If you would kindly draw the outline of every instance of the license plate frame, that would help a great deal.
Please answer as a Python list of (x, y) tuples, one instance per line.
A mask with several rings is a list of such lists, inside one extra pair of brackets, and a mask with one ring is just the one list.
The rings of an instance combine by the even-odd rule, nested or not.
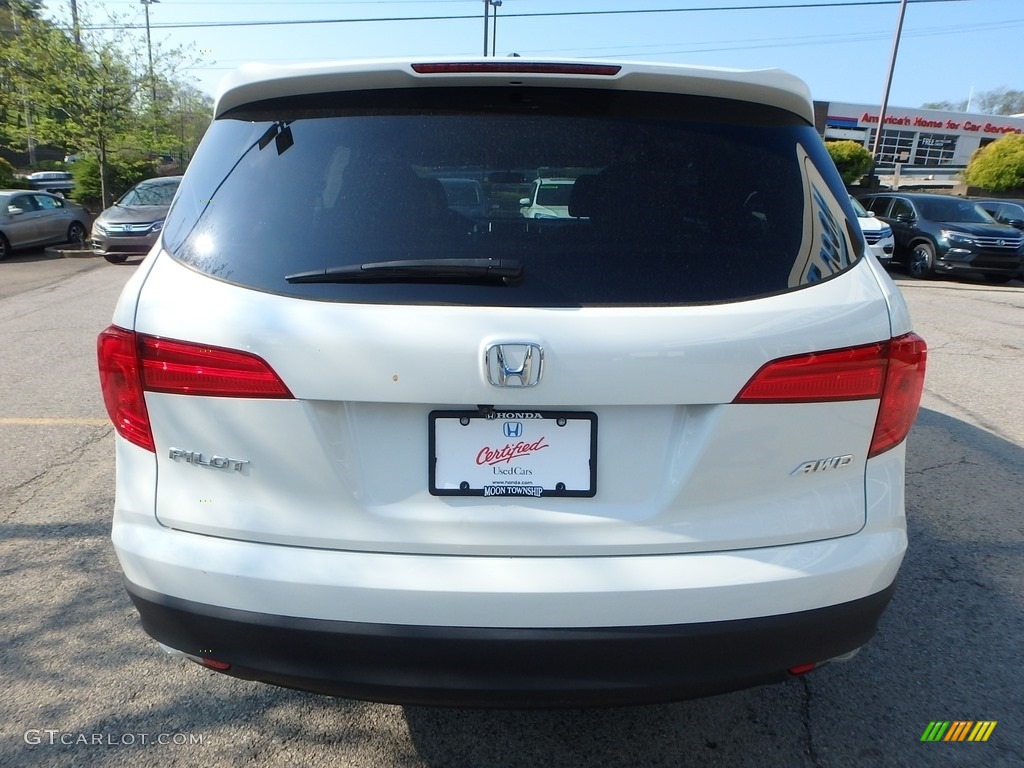
[(552, 497), (584, 498), (595, 497), (597, 490), (597, 414), (592, 412), (579, 411), (495, 408), (491, 410), (436, 410), (429, 413), (429, 491), (431, 495), (453, 497), (485, 497), (505, 500)]

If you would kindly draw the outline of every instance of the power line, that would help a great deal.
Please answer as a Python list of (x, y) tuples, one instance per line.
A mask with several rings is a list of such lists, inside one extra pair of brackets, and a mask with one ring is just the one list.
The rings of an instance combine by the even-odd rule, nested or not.
[[(879, 31), (786, 37), (752, 38), (712, 41), (693, 41), (680, 50), (677, 44), (665, 42), (641, 45), (599, 46), (590, 48), (522, 49), (522, 53), (529, 56), (550, 54), (573, 55), (577, 53), (592, 55), (596, 52), (603, 58), (622, 58), (642, 56), (717, 52), (722, 51), (761, 49), (781, 47), (786, 48), (820, 45), (837, 45), (856, 44), (889, 38), (889, 32)], [(984, 22), (976, 24), (928, 27), (904, 33), (904, 37), (920, 37), (939, 36), (1024, 26), (1024, 18), (995, 22)], [(228, 62), (243, 62), (251, 59), (218, 60), (217, 65), (198, 65), (187, 68), (191, 70), (230, 70), (236, 68)], [(259, 60), (265, 62), (309, 62), (309, 56), (294, 57), (264, 57)]]
[[(876, 7), (898, 5), (901, 0), (846, 0), (837, 3), (821, 2), (781, 3), (769, 5), (740, 5), (692, 8), (635, 9), (510, 13), (503, 14), (503, 19), (517, 18), (564, 17), (690, 13), (736, 11), (809, 9), (827, 9), (849, 7)], [(479, 20), (480, 14), (451, 14), (423, 16), (398, 16), (346, 19), (328, 19), (211, 22), (157, 23), (151, 25), (155, 29), (180, 29), (331, 24), (375, 23), (468, 20)], [(142, 29), (145, 25), (133, 24), (104, 24), (81, 27), (92, 31), (135, 29)], [(969, 0), (908, 0), (913, 5), (959, 2), (965, 2)]]

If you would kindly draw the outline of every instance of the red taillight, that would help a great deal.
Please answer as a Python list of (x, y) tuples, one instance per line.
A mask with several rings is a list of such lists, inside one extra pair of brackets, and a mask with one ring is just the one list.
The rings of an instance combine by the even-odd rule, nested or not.
[(517, 62), (513, 59), (506, 61), (417, 63), (411, 65), (412, 69), (419, 74), (456, 74), (479, 73), (519, 74), (551, 74), (605, 76), (614, 76), (622, 70), (619, 65), (530, 62)]
[(775, 360), (764, 365), (751, 379), (735, 399), (736, 403), (822, 402), (876, 398), (881, 395), (886, 369), (886, 344), (881, 342), (863, 346), (817, 353), (811, 353)]
[(292, 394), (278, 376), (262, 358), (246, 352), (140, 335), (139, 340), (143, 387), (148, 391), (182, 394), (226, 397), (291, 398)]
[(918, 334), (911, 333), (889, 341), (889, 366), (868, 458), (877, 455), (897, 445), (905, 439), (915, 421), (923, 390), (926, 366), (927, 344)]
[(150, 391), (177, 394), (229, 397), (272, 398), (291, 398), (292, 394), (266, 362), (250, 353), (147, 336), (111, 326), (100, 334), (98, 341), (98, 357), (101, 387), (108, 414), (119, 434), (131, 442), (149, 451), (156, 451), (143, 392)]
[(113, 326), (100, 333), (97, 343), (97, 351), (101, 389), (107, 412), (118, 433), (127, 440), (147, 450), (156, 452), (141, 384), (135, 333)]
[(892, 340), (838, 350), (804, 354), (772, 361), (761, 368), (743, 388), (734, 403), (802, 403), (873, 399), (881, 399), (868, 457), (874, 456), (899, 444), (907, 435), (915, 419), (923, 387), (926, 358), (926, 344), (918, 335), (911, 333)]

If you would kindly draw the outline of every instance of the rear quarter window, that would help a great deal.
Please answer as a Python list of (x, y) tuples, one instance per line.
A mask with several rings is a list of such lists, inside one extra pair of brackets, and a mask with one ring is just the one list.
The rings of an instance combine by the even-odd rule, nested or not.
[[(798, 289), (842, 272), (861, 257), (855, 217), (846, 193), (815, 129), (788, 111), (715, 98), (575, 89), (430, 87), (411, 90), (327, 94), (263, 102), (236, 109), (214, 122), (184, 179), (164, 228), (164, 246), (176, 259), (211, 276), (258, 290), (326, 301), (556, 307), (702, 303), (740, 300)], [(286, 275), (370, 262), (452, 258), (516, 259), (522, 264), (522, 278), (513, 284), (433, 280), (316, 284), (289, 284)], [(521, 205), (545, 178), (536, 201), (559, 209), (528, 220)], [(461, 195), (466, 188), (482, 198), (469, 208)]]

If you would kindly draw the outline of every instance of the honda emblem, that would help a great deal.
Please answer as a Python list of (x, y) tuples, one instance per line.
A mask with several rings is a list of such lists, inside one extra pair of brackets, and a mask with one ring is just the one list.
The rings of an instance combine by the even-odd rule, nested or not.
[(493, 344), (487, 347), (484, 361), (488, 380), (491, 385), (502, 387), (532, 387), (538, 384), (542, 375), (543, 359), (543, 350), (539, 345), (527, 342)]

